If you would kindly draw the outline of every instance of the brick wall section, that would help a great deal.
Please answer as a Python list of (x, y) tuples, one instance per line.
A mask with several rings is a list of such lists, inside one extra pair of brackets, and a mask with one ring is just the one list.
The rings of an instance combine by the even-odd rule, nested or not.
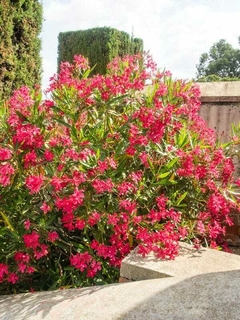
[[(201, 103), (200, 114), (208, 124), (209, 127), (215, 130), (220, 141), (225, 142), (229, 140), (231, 129), (231, 125), (233, 122), (237, 126), (240, 122), (240, 80), (235, 82), (218, 82), (198, 83), (201, 93)], [(240, 214), (233, 211), (231, 214), (234, 224), (232, 227), (226, 227), (226, 239), (229, 245), (240, 246)], [(237, 157), (234, 160), (236, 171), (236, 177), (240, 177), (240, 163)]]

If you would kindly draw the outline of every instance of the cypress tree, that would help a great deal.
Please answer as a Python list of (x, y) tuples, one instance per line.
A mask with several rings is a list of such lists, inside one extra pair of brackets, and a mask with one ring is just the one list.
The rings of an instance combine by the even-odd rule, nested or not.
[(104, 27), (102, 28), (96, 28), (85, 30), (72, 31), (60, 33), (58, 37), (58, 69), (59, 69), (61, 62), (67, 61), (71, 63), (73, 60), (74, 55), (80, 54), (88, 58), (91, 67), (95, 66), (92, 74), (105, 74), (107, 69), (107, 65), (114, 57), (138, 53), (143, 51), (143, 42), (141, 39), (130, 37), (128, 33), (109, 27)]
[(0, 0), (0, 100), (6, 99), (10, 96), (12, 91), (23, 85), (26, 85), (32, 87), (36, 84), (40, 84), (41, 80), (41, 58), (40, 56), (41, 42), (38, 36), (41, 30), (43, 17), (42, 5), (36, 0)]

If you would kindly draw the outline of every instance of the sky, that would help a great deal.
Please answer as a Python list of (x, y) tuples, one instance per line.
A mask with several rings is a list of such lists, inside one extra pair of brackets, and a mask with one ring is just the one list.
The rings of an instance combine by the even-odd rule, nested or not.
[(196, 66), (202, 53), (209, 52), (210, 47), (223, 38), (235, 48), (239, 48), (238, 39), (240, 32), (240, 0), (116, 0), (41, 0), (44, 12), (44, 21), (41, 35), (42, 43), (43, 78), (42, 82), (43, 90), (47, 87), (51, 76), (57, 72), (58, 35), (60, 32), (82, 30), (97, 27), (111, 27), (128, 33), (142, 39), (144, 43), (144, 50), (149, 52), (160, 69), (170, 70), (174, 78), (189, 79), (196, 77)]

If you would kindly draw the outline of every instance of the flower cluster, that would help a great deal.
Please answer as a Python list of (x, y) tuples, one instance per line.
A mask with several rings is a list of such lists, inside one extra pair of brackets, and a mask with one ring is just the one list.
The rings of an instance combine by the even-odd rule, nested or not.
[(229, 189), (233, 181), (234, 168), (232, 158), (226, 155), (224, 149), (217, 146), (214, 134), (198, 115), (200, 93), (196, 85), (180, 80), (173, 81), (170, 72), (159, 72), (150, 56), (144, 54), (115, 59), (109, 66), (109, 72), (104, 76), (96, 75), (90, 78), (88, 62), (84, 57), (76, 56), (73, 65), (63, 63), (59, 74), (52, 78), (48, 91), (52, 99), (42, 101), (39, 93), (23, 87), (15, 91), (0, 119), (0, 221), (1, 225), (0, 246), (0, 292), (7, 293), (40, 290), (108, 283), (117, 279), (122, 259), (137, 245), (140, 254), (145, 255), (152, 251), (160, 259), (174, 259), (178, 253), (179, 240), (189, 241), (197, 245), (208, 243), (213, 248), (223, 245), (225, 225), (231, 225), (230, 210), (239, 207), (233, 196), (229, 197)]

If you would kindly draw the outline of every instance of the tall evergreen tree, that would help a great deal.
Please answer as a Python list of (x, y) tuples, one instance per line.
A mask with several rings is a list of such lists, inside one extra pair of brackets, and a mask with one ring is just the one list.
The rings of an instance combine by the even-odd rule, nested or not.
[(42, 6), (38, 0), (0, 0), (0, 101), (9, 97), (12, 91), (23, 85), (26, 85), (32, 87), (36, 84), (40, 84), (41, 80), (41, 58), (40, 56), (41, 42), (38, 36), (41, 31), (43, 16), (43, 11)]
[(102, 28), (96, 28), (85, 30), (72, 31), (60, 33), (58, 37), (58, 68), (60, 67), (60, 63), (65, 61), (72, 62), (74, 55), (80, 54), (88, 58), (91, 67), (95, 66), (92, 74), (106, 74), (107, 64), (116, 57), (138, 53), (143, 51), (143, 41), (138, 38), (130, 37), (128, 33), (109, 27), (104, 27)]

